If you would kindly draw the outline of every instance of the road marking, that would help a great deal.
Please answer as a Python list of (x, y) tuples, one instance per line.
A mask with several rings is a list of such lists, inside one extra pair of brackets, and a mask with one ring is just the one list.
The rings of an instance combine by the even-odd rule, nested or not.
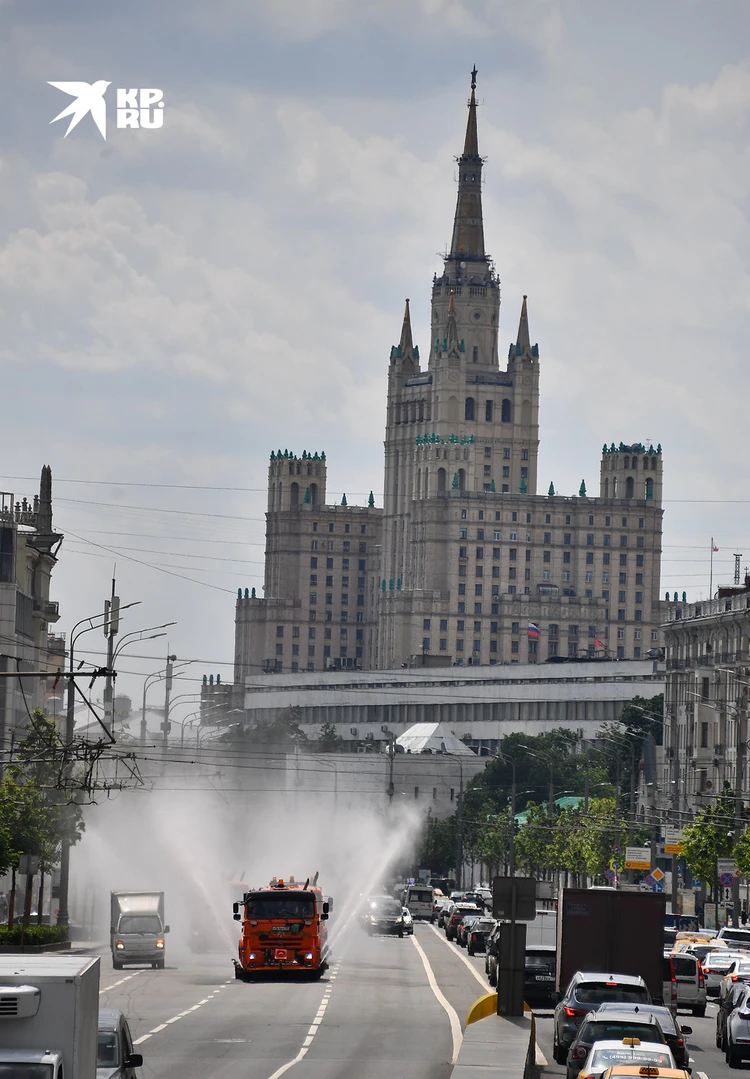
[(535, 1056), (535, 1062), (536, 1066), (542, 1067), (546, 1067), (548, 1064), (548, 1062), (538, 1043), (536, 1043)]
[[(328, 984), (318, 1010), (299, 1051), (295, 1057), (281, 1066), (268, 1079), (278, 1079), (298, 1063), (305, 1057), (322, 1022), (325, 1011), (331, 995), (332, 986)], [(338, 971), (340, 962), (332, 968), (332, 972), (329, 978), (329, 983), (333, 982)]]
[(451, 1064), (455, 1065), (461, 1046), (463, 1037), (460, 1020), (455, 1010), (445, 997), (440, 989), (427, 956), (414, 935), (410, 937), (412, 943), (419, 953), (430, 987), (439, 1003), (449, 1017), (453, 1047), (453, 1053)]
[[(231, 982), (226, 982), (211, 993), (208, 997), (204, 998), (194, 1005), (162, 1023), (158, 1025), (150, 1031), (132, 1042), (135, 1045), (139, 1045), (153, 1035), (162, 1031), (175, 1022), (193, 1013), (206, 1004), (210, 1002), (217, 993), (227, 985), (231, 984)], [(139, 971), (135, 974), (143, 972)]]
[(100, 996), (112, 989), (123, 984), (125, 982), (143, 973), (143, 970), (138, 970), (99, 990), (99, 994)]
[(708, 1079), (708, 1077), (706, 1073), (698, 1070), (697, 1074), (699, 1078), (700, 1079)]
[(474, 966), (462, 952), (458, 945), (452, 945), (438, 929), (434, 925), (430, 924), (430, 928), (443, 942), (451, 951), (455, 955), (462, 961), (482, 987), (485, 992), (488, 992), (488, 985), (478, 972)]

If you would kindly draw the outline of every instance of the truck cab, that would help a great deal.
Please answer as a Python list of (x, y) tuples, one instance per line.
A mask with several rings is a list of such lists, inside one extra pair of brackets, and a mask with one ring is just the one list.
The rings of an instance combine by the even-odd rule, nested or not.
[(0, 1052), (0, 1079), (70, 1079), (65, 1076), (62, 1053), (54, 1050), (37, 1050), (5, 1049)]
[(155, 969), (163, 969), (165, 964), (165, 936), (169, 931), (169, 926), (164, 924), (164, 892), (111, 892), (111, 906), (110, 939), (113, 969), (120, 970), (126, 963), (149, 964)]

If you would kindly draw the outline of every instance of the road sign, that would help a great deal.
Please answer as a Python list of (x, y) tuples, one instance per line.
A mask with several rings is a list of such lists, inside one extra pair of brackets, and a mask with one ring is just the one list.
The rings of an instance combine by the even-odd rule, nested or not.
[(536, 879), (531, 877), (495, 877), (492, 884), (493, 898), (493, 918), (507, 920), (513, 917), (514, 896), (515, 892), (515, 920), (520, 921), (534, 921), (536, 916)]
[(658, 882), (662, 880), (665, 874), (658, 867), (652, 870), (651, 875), (654, 881)]
[(733, 885), (735, 878), (734, 874), (730, 873), (722, 873), (719, 879), (722, 886), (726, 887), (730, 887)]
[(642, 883), (647, 884), (645, 885), (651, 886), (657, 883), (655, 879), (652, 874), (648, 874), (643, 878)]
[(651, 852), (649, 847), (631, 847), (627, 846), (625, 853), (625, 869), (643, 869), (650, 870), (651, 866)]
[(664, 848), (665, 854), (676, 854), (678, 855), (682, 853), (682, 830), (678, 827), (668, 825), (665, 827)]
[(662, 882), (656, 882), (652, 887), (652, 891), (656, 893), (663, 893), (664, 889)]
[(615, 879), (617, 875), (613, 869), (607, 869), (604, 874), (605, 878), (611, 881)]
[(734, 859), (728, 858), (719, 858), (717, 861), (717, 873), (720, 877), (726, 874), (730, 874), (735, 877), (739, 877), (741, 875)]

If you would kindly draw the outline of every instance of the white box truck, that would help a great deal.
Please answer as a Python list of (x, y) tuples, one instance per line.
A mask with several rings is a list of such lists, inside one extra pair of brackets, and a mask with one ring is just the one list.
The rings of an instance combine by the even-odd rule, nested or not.
[(113, 968), (119, 971), (126, 963), (149, 964), (155, 969), (164, 968), (165, 960), (165, 934), (169, 932), (169, 926), (164, 924), (164, 892), (117, 891), (111, 893), (111, 908), (110, 937)]
[(0, 955), (0, 1079), (96, 1079), (100, 965), (99, 957), (84, 957), (60, 954), (30, 956)]

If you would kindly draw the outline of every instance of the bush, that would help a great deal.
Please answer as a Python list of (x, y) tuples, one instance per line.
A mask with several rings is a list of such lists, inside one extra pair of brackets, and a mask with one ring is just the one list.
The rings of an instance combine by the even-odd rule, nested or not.
[[(63, 942), (68, 940), (68, 927), (62, 926), (34, 925), (28, 925), (24, 937), (24, 945), (42, 946), (50, 944)], [(22, 924), (15, 924), (11, 930), (6, 926), (0, 926), (0, 947), (4, 945), (21, 945)]]

